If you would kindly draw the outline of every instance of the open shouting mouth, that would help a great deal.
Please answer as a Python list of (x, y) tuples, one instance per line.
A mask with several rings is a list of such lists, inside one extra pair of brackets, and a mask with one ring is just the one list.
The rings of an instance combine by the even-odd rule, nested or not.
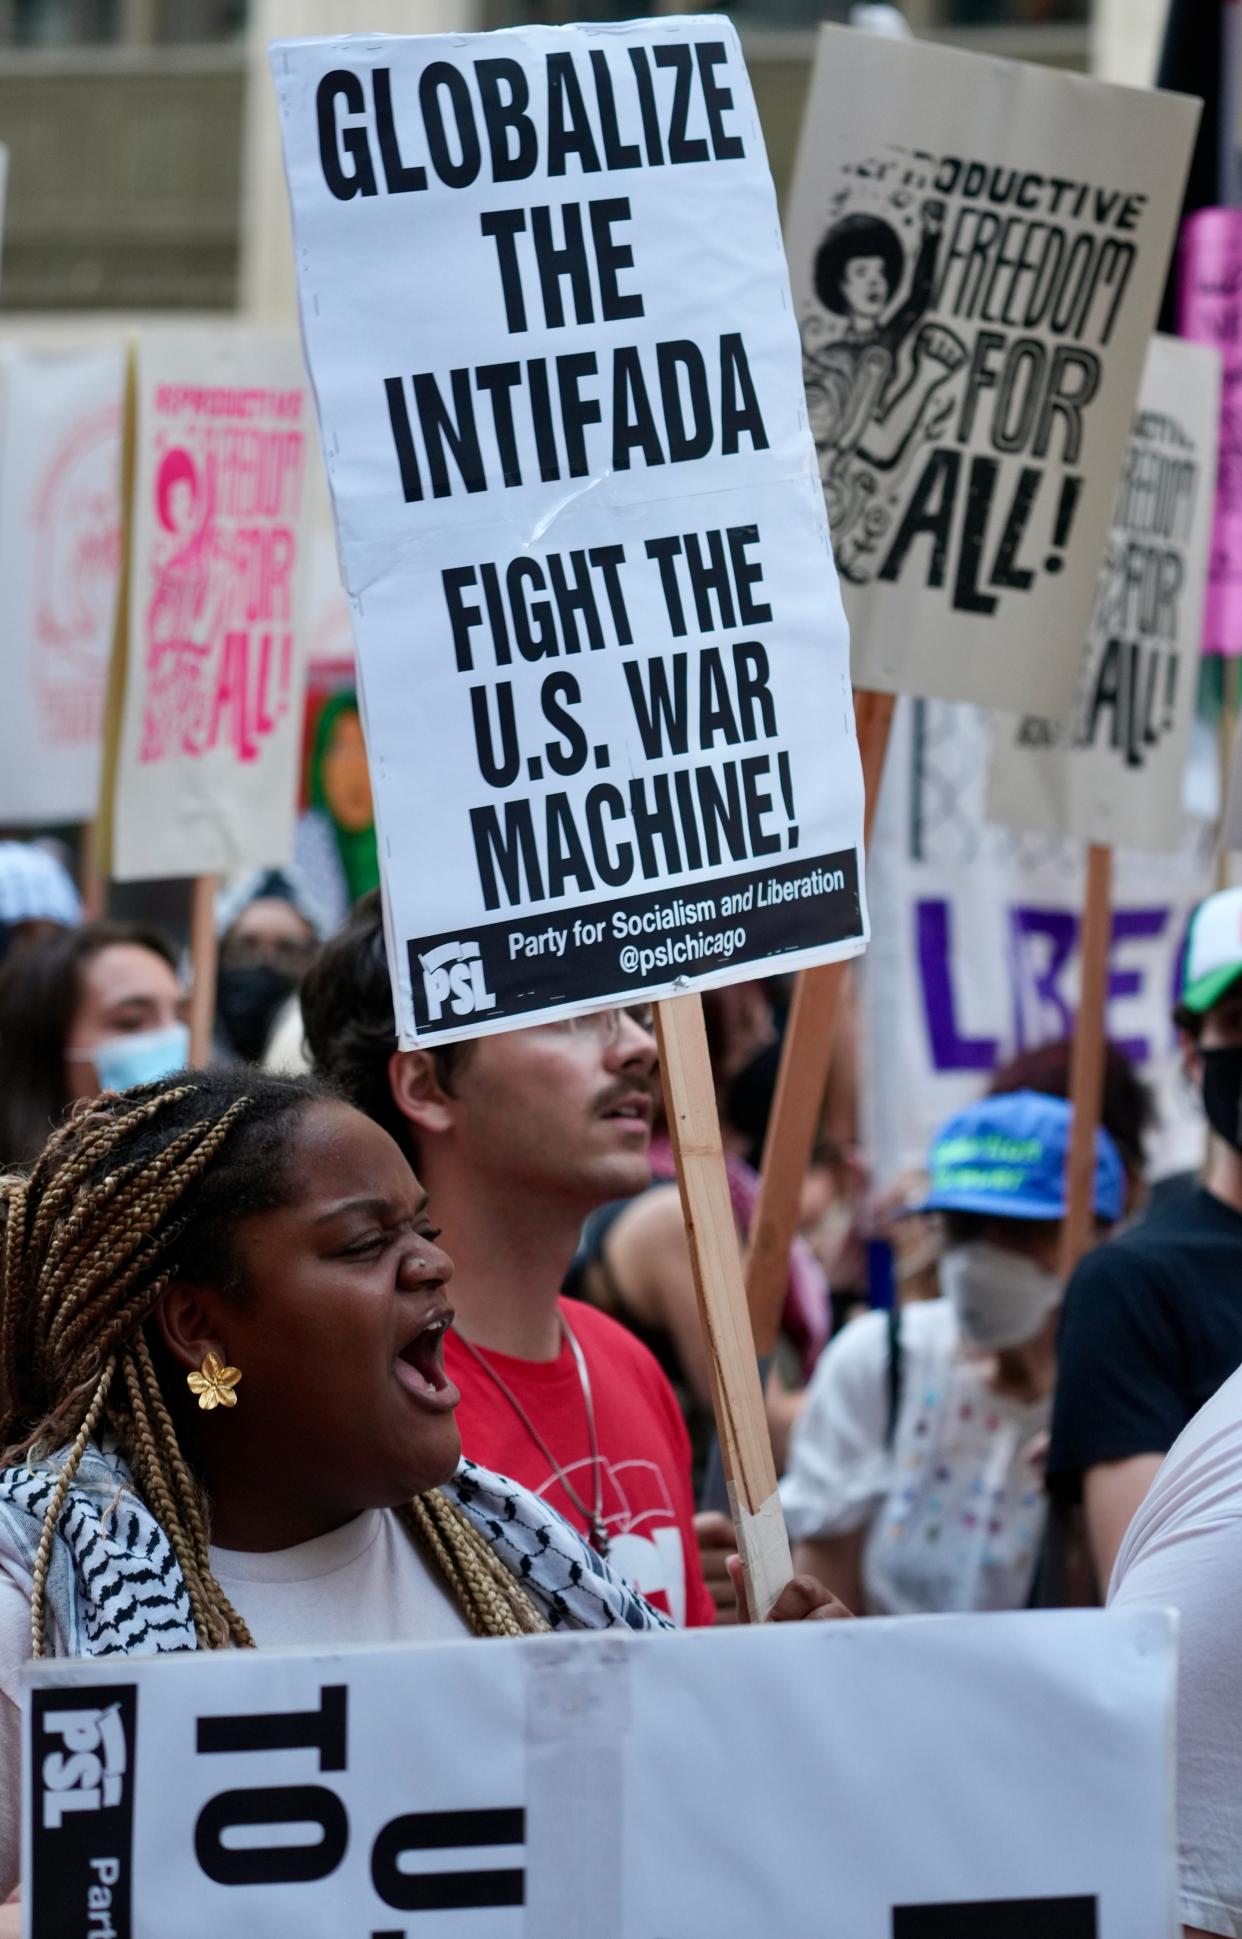
[(396, 1378), (411, 1397), (436, 1411), (451, 1411), (460, 1401), (459, 1391), (445, 1371), (443, 1356), (444, 1339), (453, 1317), (448, 1308), (438, 1308), (425, 1316), (419, 1327), (398, 1351), (394, 1363)]

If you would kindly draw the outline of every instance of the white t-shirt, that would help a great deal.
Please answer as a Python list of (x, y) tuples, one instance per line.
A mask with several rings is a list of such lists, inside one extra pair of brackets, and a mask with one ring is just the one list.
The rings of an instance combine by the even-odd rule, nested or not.
[(879, 1615), (1021, 1609), (1029, 1599), (1047, 1512), (1038, 1453), (1050, 1417), (1051, 1399), (1028, 1405), (994, 1393), (988, 1383), (990, 1363), (967, 1356), (947, 1300), (912, 1303), (902, 1314), (902, 1390), (894, 1443), (886, 1445), (890, 1401), (888, 1316), (880, 1311), (861, 1315), (832, 1340), (819, 1361), (792, 1438), (789, 1466), (781, 1485), (782, 1507), (794, 1542), (842, 1535), (867, 1526), (862, 1572), (866, 1611)]
[(1178, 1695), (1178, 1827), (1181, 1918), (1185, 1924), (1233, 1939), (1242, 1939), (1242, 1375), (1239, 1371), (1203, 1407), (1173, 1445), (1128, 1530), (1116, 1562), (1108, 1598), (1110, 1608), (1148, 1604), (1174, 1608), (1180, 1613)]
[[(281, 1551), (263, 1554), (211, 1548), (211, 1564), (218, 1582), (249, 1627), (258, 1647), (318, 1646), (459, 1640), (472, 1632), (393, 1512), (372, 1510), (324, 1537)], [(12, 1889), (18, 1873), (20, 1809), (20, 1672), (30, 1655), (30, 1576), (16, 1559), (0, 1549), (0, 1903)]]

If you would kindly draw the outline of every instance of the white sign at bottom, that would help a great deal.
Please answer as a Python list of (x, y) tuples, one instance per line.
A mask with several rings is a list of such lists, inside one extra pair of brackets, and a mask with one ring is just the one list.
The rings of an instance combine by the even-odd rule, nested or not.
[(1078, 1612), (826, 1624), (691, 1636), (559, 1638), (315, 1654), (234, 1653), (38, 1665), (27, 1688), (24, 1825), (28, 1939), (107, 1930), (118, 1938), (387, 1939), (686, 1939), (803, 1931), (831, 1939), (1167, 1939), (1173, 1925), (1172, 1729), (1175, 1668), (1172, 1621), (1165, 1612)]

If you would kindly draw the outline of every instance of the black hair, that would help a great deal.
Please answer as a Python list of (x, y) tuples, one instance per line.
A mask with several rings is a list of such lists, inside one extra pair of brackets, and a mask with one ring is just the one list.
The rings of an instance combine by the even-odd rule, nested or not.
[(1028, 1241), (1041, 1233), (1054, 1232), (1059, 1228), (1060, 1219), (1031, 1219), (1010, 1217), (988, 1213), (949, 1210), (941, 1214), (945, 1233), (946, 1244), (951, 1247), (972, 1242), (998, 1230), (1020, 1242)]
[[(235, 1247), (236, 1228), (241, 1221), (289, 1204), (297, 1184), (290, 1166), (292, 1120), (311, 1104), (343, 1101), (332, 1085), (311, 1076), (271, 1073), (245, 1066), (225, 1065), (181, 1072), (122, 1094), (126, 1105), (167, 1097), (159, 1112), (130, 1136), (119, 1154), (122, 1162), (141, 1172), (155, 1163), (174, 1141), (205, 1121), (216, 1122), (233, 1106), (239, 1106), (237, 1123), (213, 1160), (187, 1187), (178, 1205), (177, 1229), (165, 1253), (165, 1270), (190, 1283), (237, 1291), (242, 1279)], [(184, 1091), (174, 1102), (169, 1093)]]
[(845, 315), (849, 313), (843, 290), (843, 275), (848, 264), (857, 258), (877, 256), (881, 259), (890, 298), (899, 286), (905, 267), (905, 256), (899, 237), (890, 223), (875, 215), (855, 213), (844, 217), (831, 227), (820, 244), (814, 259), (813, 280), (816, 294), (821, 304), (834, 314)]
[(150, 925), (100, 920), (33, 939), (9, 952), (0, 970), (0, 1167), (32, 1162), (73, 1097), (66, 1070), (66, 1049), (81, 998), (84, 974), (91, 961), (112, 946), (136, 946), (147, 949), (175, 970), (178, 964), (173, 946), (161, 931)]
[[(1113, 1139), (1128, 1175), (1141, 1177), (1145, 1166), (1145, 1139), (1157, 1117), (1153, 1093), (1120, 1046), (1110, 1042), (1106, 1046), (1100, 1123)], [(1064, 1038), (1023, 1052), (994, 1073), (987, 1095), (994, 1096), (1025, 1090), (1070, 1100), (1073, 1040)]]
[[(300, 992), (305, 1041), (317, 1073), (328, 1079), (338, 1092), (389, 1133), (408, 1156), (417, 1160), (415, 1129), (396, 1105), (389, 1078), (389, 1062), (398, 1045), (378, 889), (361, 896), (343, 927), (324, 946), (303, 981)], [(432, 1054), (443, 1089), (451, 1090), (453, 1077), (473, 1049), (472, 1044), (438, 1047)]]

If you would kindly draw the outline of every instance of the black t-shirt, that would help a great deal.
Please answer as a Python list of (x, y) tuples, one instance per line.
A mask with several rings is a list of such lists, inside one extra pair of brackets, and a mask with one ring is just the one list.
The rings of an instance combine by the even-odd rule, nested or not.
[(1147, 1453), (1165, 1454), (1193, 1416), (1242, 1363), (1242, 1215), (1200, 1187), (1083, 1257), (1067, 1288), (1058, 1341), (1058, 1372), (1048, 1464), (1048, 1487), (1056, 1499), (1080, 1501), (1083, 1473), (1094, 1465)]

